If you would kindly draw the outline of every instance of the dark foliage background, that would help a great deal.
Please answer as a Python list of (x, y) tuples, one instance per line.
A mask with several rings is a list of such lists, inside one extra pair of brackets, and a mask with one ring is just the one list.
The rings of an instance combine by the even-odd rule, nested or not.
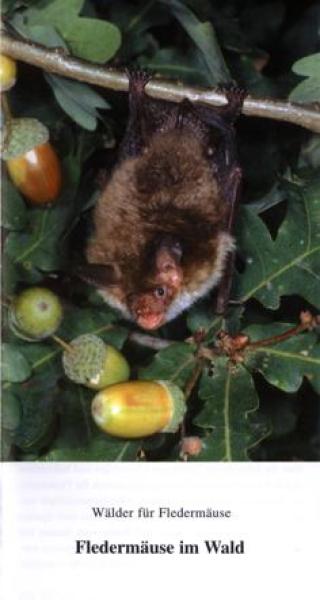
[[(62, 298), (66, 314), (58, 334), (68, 341), (82, 333), (95, 332), (120, 349), (128, 357), (133, 377), (170, 379), (185, 388), (195, 367), (194, 346), (183, 341), (201, 327), (206, 330), (206, 342), (209, 347), (222, 327), (231, 333), (246, 331), (254, 340), (278, 334), (298, 321), (301, 309), (317, 314), (320, 294), (319, 244), (320, 228), (320, 137), (295, 126), (254, 118), (241, 117), (238, 128), (240, 157), (244, 172), (243, 204), (237, 229), (239, 261), (232, 297), (242, 303), (231, 308), (224, 322), (213, 314), (209, 298), (194, 306), (190, 311), (158, 332), (155, 337), (174, 340), (173, 344), (158, 353), (129, 341), (132, 327), (104, 304), (89, 286), (69, 279), (70, 265), (83, 249), (90, 226), (90, 214), (97, 198), (99, 173), (111, 169), (127, 118), (127, 94), (112, 93), (41, 72), (35, 68), (19, 62), (17, 83), (8, 96), (14, 116), (34, 116), (49, 127), (51, 139), (63, 163), (64, 184), (60, 200), (49, 208), (31, 208), (3, 174), (4, 202), (2, 222), (4, 230), (4, 302), (29, 285), (40, 284), (51, 288)], [(134, 63), (154, 71), (160, 76), (207, 87), (234, 79), (254, 96), (313, 102), (320, 101), (319, 51), (320, 3), (312, 0), (296, 3), (286, 0), (160, 0), (156, 1), (80, 0), (3, 0), (6, 23), (26, 38), (50, 46), (63, 46), (67, 52), (94, 62), (121, 67)], [(231, 369), (225, 357), (205, 366), (200, 380), (189, 400), (186, 433), (203, 438), (203, 452), (194, 460), (320, 460), (320, 356), (317, 332), (308, 332), (247, 357), (243, 365)], [(3, 459), (8, 460), (136, 460), (179, 460), (179, 435), (159, 435), (133, 442), (111, 438), (98, 432), (90, 417), (90, 403), (93, 393), (66, 380), (61, 367), (61, 351), (52, 339), (37, 343), (24, 342), (11, 332), (4, 319), (5, 357), (3, 363)], [(309, 55), (316, 55), (308, 62), (293, 64)]]

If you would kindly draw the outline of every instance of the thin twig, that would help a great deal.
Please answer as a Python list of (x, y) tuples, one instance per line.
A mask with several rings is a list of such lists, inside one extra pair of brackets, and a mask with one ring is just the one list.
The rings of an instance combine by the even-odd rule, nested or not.
[(282, 342), (307, 330), (311, 330), (315, 328), (319, 323), (319, 316), (313, 317), (309, 311), (306, 311), (301, 313), (300, 317), (301, 321), (298, 325), (286, 331), (281, 334), (253, 342), (249, 342), (246, 349), (254, 349), (259, 347), (263, 347), (277, 344)]
[(299, 325), (290, 329), (286, 331), (281, 334), (264, 339), (255, 341), (248, 344), (247, 349), (256, 349), (254, 348), (269, 346), (280, 343), (288, 339), (293, 336), (297, 335), (302, 332), (307, 328), (301, 324)]
[[(128, 91), (128, 79), (126, 74), (122, 71), (103, 67), (68, 55), (61, 49), (49, 49), (34, 43), (18, 40), (4, 32), (1, 42), (1, 52), (13, 58), (41, 68), (45, 71), (53, 73), (66, 77), (117, 91)], [(306, 128), (320, 134), (320, 111), (316, 106), (300, 105), (278, 100), (251, 97), (247, 95), (243, 107), (243, 115), (267, 118), (292, 123)], [(187, 86), (179, 83), (153, 79), (147, 86), (147, 93), (152, 97), (174, 102), (179, 102), (186, 97), (193, 102), (199, 102), (212, 106), (219, 106), (226, 102), (225, 95), (217, 90), (211, 90)]]

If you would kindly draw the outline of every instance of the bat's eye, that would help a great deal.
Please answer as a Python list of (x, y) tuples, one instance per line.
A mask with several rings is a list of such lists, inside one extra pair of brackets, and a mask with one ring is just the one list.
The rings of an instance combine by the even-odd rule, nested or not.
[(166, 294), (166, 288), (164, 287), (156, 287), (154, 291), (154, 295), (159, 298), (162, 297), (164, 297)]

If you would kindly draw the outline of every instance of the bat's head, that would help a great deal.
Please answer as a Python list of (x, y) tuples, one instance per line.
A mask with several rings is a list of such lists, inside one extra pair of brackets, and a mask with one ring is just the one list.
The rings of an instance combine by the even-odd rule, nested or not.
[(143, 289), (139, 290), (128, 297), (128, 303), (129, 309), (134, 319), (140, 327), (146, 330), (150, 330), (157, 329), (166, 322), (166, 314), (171, 304), (178, 294), (183, 282), (183, 273), (180, 265), (181, 253), (182, 255), (180, 244), (166, 238), (157, 248), (153, 264), (154, 266), (149, 280)]
[(183, 280), (183, 273), (180, 263), (182, 251), (179, 243), (166, 236), (157, 246), (149, 263), (149, 268), (143, 268), (141, 273), (134, 271), (134, 277), (128, 275), (128, 269), (124, 271), (113, 264), (103, 265), (90, 264), (83, 268), (81, 275), (87, 281), (99, 288), (101, 293), (108, 303), (117, 308), (127, 317), (131, 318), (142, 328), (146, 330), (153, 330), (158, 328), (167, 321), (167, 313), (173, 300), (178, 296)]
[(131, 295), (128, 300), (129, 309), (136, 323), (142, 328), (146, 330), (151, 330), (159, 328), (166, 320), (166, 313), (173, 297), (172, 291), (169, 286), (161, 285), (149, 290), (134, 294)]

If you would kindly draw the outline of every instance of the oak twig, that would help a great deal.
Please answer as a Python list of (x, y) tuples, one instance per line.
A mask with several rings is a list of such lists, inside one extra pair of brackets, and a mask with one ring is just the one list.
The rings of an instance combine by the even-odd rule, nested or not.
[(314, 316), (308, 311), (302, 311), (300, 315), (300, 323), (296, 326), (286, 331), (281, 334), (253, 342), (248, 342), (247, 348), (252, 349), (259, 347), (263, 347), (277, 344), (283, 342), (291, 337), (295, 336), (304, 331), (313, 329), (320, 324), (320, 316)]
[[(280, 334), (252, 342), (247, 335), (240, 333), (235, 336), (231, 336), (222, 330), (218, 335), (218, 344), (217, 348), (221, 355), (225, 355), (229, 357), (231, 361), (236, 363), (244, 361), (244, 352), (254, 350), (258, 348), (274, 345), (282, 342), (307, 330), (311, 331), (320, 325), (320, 315), (313, 316), (309, 311), (302, 311), (300, 315), (300, 323), (296, 326), (289, 329)], [(216, 350), (211, 359), (216, 355)], [(206, 358), (210, 358), (208, 352)]]
[[(22, 61), (58, 75), (117, 91), (128, 91), (128, 78), (124, 71), (107, 68), (70, 56), (61, 48), (49, 49), (34, 43), (15, 39), (7, 33), (3, 33), (1, 43), (1, 52), (15, 59)], [(320, 134), (320, 111), (316, 106), (308, 105), (301, 105), (274, 99), (254, 98), (248, 95), (244, 102), (242, 111), (244, 115), (265, 118), (287, 122), (306, 128)], [(147, 93), (152, 97), (174, 102), (178, 102), (185, 98), (193, 102), (199, 102), (212, 106), (219, 106), (226, 102), (225, 95), (217, 90), (205, 89), (185, 85), (175, 82), (153, 79), (147, 86)]]

